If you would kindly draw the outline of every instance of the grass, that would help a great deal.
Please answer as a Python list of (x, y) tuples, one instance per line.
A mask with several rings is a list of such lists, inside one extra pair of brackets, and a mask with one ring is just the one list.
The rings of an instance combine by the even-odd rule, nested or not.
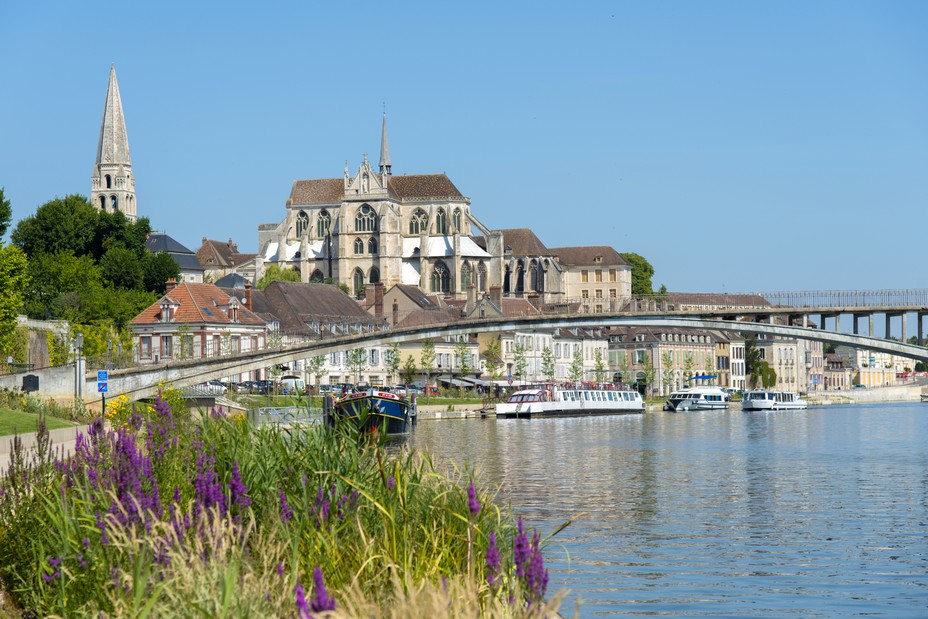
[[(38, 418), (38, 414), (25, 412), (18, 410), (2, 409), (0, 412), (0, 436), (5, 436), (35, 432)], [(49, 430), (61, 428), (72, 427), (77, 424), (58, 418), (52, 417), (46, 417), (45, 421)]]

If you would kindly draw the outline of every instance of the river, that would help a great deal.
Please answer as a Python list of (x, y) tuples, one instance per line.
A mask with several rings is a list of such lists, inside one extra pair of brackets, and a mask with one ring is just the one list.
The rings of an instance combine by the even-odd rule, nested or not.
[(928, 405), (917, 402), (820, 407), (788, 412), (744, 413), (737, 405), (728, 411), (520, 420), (473, 419), (421, 421), (410, 437), (410, 445), (478, 471), (484, 484), (500, 488), (502, 499), (544, 536), (568, 519), (583, 514), (549, 543), (544, 554), (550, 574), (549, 594), (568, 589), (562, 615), (640, 617), (928, 617)]

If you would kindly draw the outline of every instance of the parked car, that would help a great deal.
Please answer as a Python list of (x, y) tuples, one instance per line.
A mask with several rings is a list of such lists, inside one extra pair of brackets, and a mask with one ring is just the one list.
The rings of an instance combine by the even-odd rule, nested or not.
[(194, 385), (190, 390), (193, 393), (197, 395), (215, 395), (213, 396), (224, 395), (226, 392), (226, 386), (217, 380), (213, 380)]

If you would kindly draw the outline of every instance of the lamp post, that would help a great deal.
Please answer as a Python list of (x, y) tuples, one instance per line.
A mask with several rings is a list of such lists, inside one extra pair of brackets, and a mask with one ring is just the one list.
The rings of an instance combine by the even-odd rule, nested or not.
[(82, 358), (83, 334), (79, 332), (76, 335), (73, 341), (73, 345), (76, 357), (75, 362), (75, 403), (81, 400), (83, 395), (82, 368)]

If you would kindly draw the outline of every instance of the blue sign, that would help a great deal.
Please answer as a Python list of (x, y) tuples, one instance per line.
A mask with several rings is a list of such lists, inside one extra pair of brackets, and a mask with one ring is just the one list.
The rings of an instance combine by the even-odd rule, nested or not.
[(97, 381), (100, 382), (104, 382), (108, 381), (108, 371), (106, 370), (98, 370), (97, 373)]
[(107, 393), (108, 391), (108, 383), (106, 382), (98, 382), (98, 393)]

